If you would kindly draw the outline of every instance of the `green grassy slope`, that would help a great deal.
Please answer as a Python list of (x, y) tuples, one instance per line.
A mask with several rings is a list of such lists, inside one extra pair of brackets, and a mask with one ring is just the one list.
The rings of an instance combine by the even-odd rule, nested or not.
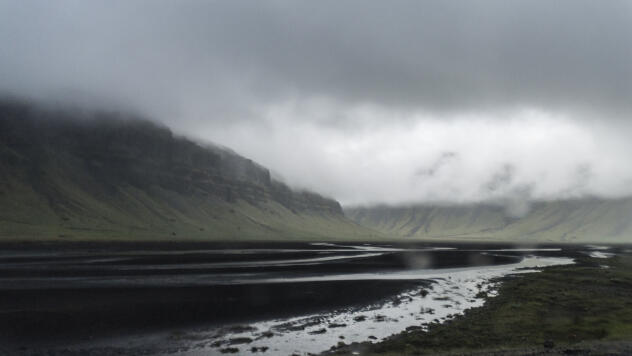
[(191, 240), (221, 239), (226, 240), (291, 239), (310, 240), (375, 238), (378, 234), (345, 218), (339, 203), (313, 193), (293, 191), (283, 184), (270, 178), (268, 170), (227, 150), (214, 147), (203, 147), (184, 138), (175, 137), (169, 130), (143, 121), (123, 119), (113, 114), (92, 114), (90, 119), (79, 113), (43, 111), (21, 103), (0, 103), (0, 240)]
[(545, 242), (581, 242), (592, 241), (615, 242), (632, 242), (632, 198), (618, 200), (586, 199), (543, 202), (534, 203), (526, 216), (519, 218), (508, 218), (503, 207), (491, 205), (390, 207), (385, 206), (345, 209), (345, 213), (352, 219), (362, 225), (393, 235), (411, 238), (437, 238), (465, 240), (482, 239)]

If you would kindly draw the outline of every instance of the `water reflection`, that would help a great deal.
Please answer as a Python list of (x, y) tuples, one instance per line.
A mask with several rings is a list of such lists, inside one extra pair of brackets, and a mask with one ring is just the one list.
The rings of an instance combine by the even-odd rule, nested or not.
[[(572, 263), (574, 257), (589, 255), (607, 258), (617, 251), (607, 246), (529, 246), (462, 244), (403, 244), (266, 243), (262, 244), (212, 244), (165, 246), (159, 244), (139, 246), (58, 246), (52, 249), (14, 247), (1, 249), (0, 310), (11, 329), (5, 332), (13, 338), (36, 346), (41, 335), (47, 338), (46, 350), (60, 346), (65, 349), (114, 350), (122, 354), (167, 353), (206, 355), (238, 350), (240, 354), (267, 352), (271, 354), (318, 353), (338, 344), (367, 341), (374, 342), (409, 328), (426, 328), (429, 323), (442, 322), (484, 302), (484, 297), (494, 294), (494, 278), (513, 273), (523, 273), (535, 267)], [(118, 330), (134, 330), (134, 334), (122, 333)], [(93, 329), (83, 330), (89, 324)]]

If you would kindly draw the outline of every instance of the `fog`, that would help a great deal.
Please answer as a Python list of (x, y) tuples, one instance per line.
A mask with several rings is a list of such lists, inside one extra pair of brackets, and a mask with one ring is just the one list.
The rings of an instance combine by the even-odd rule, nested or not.
[[(270, 168), (274, 174), (295, 187), (310, 189), (333, 197), (345, 204), (444, 202), (519, 201), (597, 196), (622, 197), (632, 194), (631, 142), (632, 74), (632, 3), (627, 1), (473, 1), (467, 2), (419, 1), (368, 2), (362, 1), (116, 1), (104, 3), (80, 1), (4, 1), (0, 1), (0, 93), (44, 102), (133, 111), (166, 124), (176, 132), (202, 141), (221, 144)], [(516, 216), (527, 208), (515, 203)]]

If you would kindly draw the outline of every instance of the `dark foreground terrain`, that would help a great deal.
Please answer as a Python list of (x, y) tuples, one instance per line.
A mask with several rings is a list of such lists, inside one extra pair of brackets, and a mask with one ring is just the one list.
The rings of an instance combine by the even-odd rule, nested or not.
[(421, 245), (391, 247), (387, 245), (345, 244), (271, 243), (264, 244), (244, 243), (30, 243), (4, 244), (0, 258), (0, 345), (13, 349), (56, 347), (129, 332), (146, 332), (199, 324), (226, 323), (295, 315), (341, 307), (366, 304), (395, 295), (401, 291), (427, 283), (422, 280), (355, 279), (356, 273), (385, 273), (409, 269), (411, 257), (424, 260), (427, 268), (437, 268), (514, 263), (520, 259), (520, 253), (510, 256), (487, 256), (478, 251), (458, 251)]
[(531, 273), (504, 277), (497, 296), (489, 299), (483, 307), (467, 310), (465, 314), (443, 324), (432, 324), (427, 332), (413, 331), (394, 336), (383, 342), (375, 344), (366, 343), (347, 346), (330, 352), (339, 355), (349, 355), (355, 352), (364, 355), (463, 355), (632, 355), (632, 251), (624, 248), (618, 255), (608, 258), (580, 257), (575, 265), (556, 266), (544, 268), (541, 273)]
[[(603, 250), (588, 246), (516, 246), (496, 244), (363, 244), (281, 243), (252, 244), (240, 243), (97, 243), (29, 244), (3, 244), (0, 259), (0, 355), (118, 355), (159, 354), (212, 355), (226, 352), (280, 354), (318, 352), (331, 348), (343, 354), (427, 354), (513, 348), (524, 350), (573, 350), (583, 341), (618, 342), (632, 339), (632, 258), (625, 246)], [(490, 299), (484, 307), (467, 310), (464, 317), (456, 316), (469, 307), (481, 305), (492, 278), (510, 273), (525, 261), (541, 258), (556, 261), (576, 259), (580, 264), (548, 268), (541, 272), (506, 278), (498, 296)], [(364, 343), (340, 348), (352, 339), (378, 341), (393, 333), (424, 328), (432, 321), (428, 333), (416, 331), (392, 337), (381, 343)], [(627, 344), (618, 343), (616, 349), (626, 350)], [(280, 341), (293, 344), (289, 347), (278, 345)]]

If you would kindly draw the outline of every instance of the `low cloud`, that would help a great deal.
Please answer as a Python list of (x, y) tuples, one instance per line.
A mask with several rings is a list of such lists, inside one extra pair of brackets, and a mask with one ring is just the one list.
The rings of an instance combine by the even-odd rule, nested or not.
[(379, 203), (406, 204), (422, 202), (445, 203), (467, 203), (489, 201), (508, 206), (509, 215), (521, 215), (531, 200), (568, 199), (592, 196), (611, 198), (631, 195), (632, 168), (628, 163), (628, 154), (632, 148), (624, 133), (607, 126), (587, 127), (576, 121), (541, 112), (531, 111), (516, 113), (513, 120), (502, 120), (487, 116), (456, 118), (450, 121), (419, 117), (402, 124), (375, 125), (369, 130), (342, 131), (307, 123), (291, 124), (292, 113), (286, 117), (276, 110), (264, 125), (244, 125), (237, 128), (197, 133), (201, 137), (211, 137), (272, 168), (294, 185), (316, 190), (337, 198), (347, 205)]
[(632, 174), (629, 162), (632, 105), (632, 3), (628, 1), (599, 2), (586, 0), (537, 1), (495, 0), (459, 2), (398, 0), (389, 2), (343, 1), (180, 1), (152, 0), (96, 2), (35, 0), (0, 2), (0, 93), (49, 102), (136, 112), (166, 124), (177, 132), (224, 145), (267, 166), (293, 186), (312, 189), (340, 199), (344, 204), (432, 202), (460, 203), (521, 197), (528, 200), (589, 196), (619, 197), (631, 194)]

